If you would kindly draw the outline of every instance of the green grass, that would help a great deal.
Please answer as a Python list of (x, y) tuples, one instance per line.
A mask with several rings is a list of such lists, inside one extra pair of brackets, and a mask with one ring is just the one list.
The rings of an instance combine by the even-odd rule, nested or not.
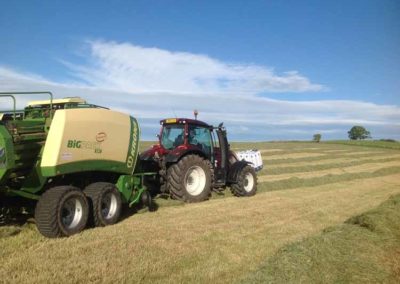
[[(310, 164), (315, 161), (319, 161), (324, 160), (333, 159), (341, 157), (344, 157), (343, 155), (339, 154), (326, 154), (322, 156), (316, 156), (297, 158), (287, 158), (268, 160), (268, 156), (264, 158), (264, 165), (265, 169), (267, 169), (269, 164), (270, 165), (274, 165), (287, 164), (305, 162), (310, 162)], [(345, 157), (350, 158), (354, 158), (354, 160), (357, 160), (357, 158), (372, 157), (378, 157), (382, 155), (382, 152), (378, 151), (375, 153), (368, 153), (360, 154), (356, 152), (350, 154), (346, 154), (346, 156)]]
[(260, 184), (258, 190), (261, 191), (268, 191), (285, 190), (304, 187), (314, 187), (329, 184), (347, 181), (377, 177), (396, 174), (400, 172), (400, 167), (389, 167), (380, 169), (373, 172), (346, 173), (337, 175), (332, 175), (330, 174), (318, 177), (308, 178), (302, 178), (292, 177), (288, 179), (281, 180), (268, 182), (264, 182)]
[[(299, 189), (305, 187), (316, 187), (324, 185), (332, 184), (351, 181), (360, 180), (371, 178), (387, 176), (400, 173), (400, 166), (395, 167), (387, 167), (371, 172), (347, 173), (337, 175), (330, 175), (330, 174), (318, 177), (308, 178), (300, 178), (294, 177), (278, 181), (264, 182), (258, 184), (258, 193), (265, 192), (286, 190), (295, 189)], [(161, 207), (178, 206), (184, 205), (184, 203), (175, 200), (159, 198), (155, 198), (155, 202)], [(211, 199), (218, 199), (222, 198), (233, 197), (232, 192), (228, 189), (218, 194), (218, 193), (213, 192)]]
[(153, 145), (157, 144), (159, 142), (153, 141), (141, 141), (139, 144), (139, 152), (142, 152), (146, 150), (152, 146)]
[[(303, 150), (307, 151), (311, 148), (318, 148), (322, 150), (327, 149), (345, 149), (340, 145), (353, 146), (353, 147), (344, 148), (346, 149), (357, 150), (360, 146), (365, 147), (391, 149), (400, 150), (400, 142), (392, 142), (373, 140), (364, 140), (360, 141), (348, 140), (332, 140), (330, 141), (325, 141), (318, 143), (313, 142), (309, 141), (301, 141), (261, 142), (232, 142), (230, 147), (241, 150), (254, 149), (277, 149), (290, 151), (297, 150)], [(142, 141), (139, 146), (141, 152), (142, 151), (159, 142), (155, 141)]]
[(264, 171), (260, 172), (269, 175), (276, 175), (288, 173), (295, 173), (310, 172), (330, 169), (347, 167), (372, 163), (382, 163), (394, 161), (398, 160), (400, 158), (383, 158), (381, 159), (374, 159), (358, 160), (356, 159), (352, 161), (346, 162), (334, 162), (327, 164), (318, 164), (314, 165), (311, 163), (305, 166), (296, 166), (278, 167), (274, 168), (274, 167), (269, 168), (267, 167)]
[(154, 213), (136, 214), (113, 226), (86, 230), (80, 234), (70, 238), (56, 239), (47, 239), (39, 235), (33, 223), (26, 225), (19, 234), (0, 238), (0, 276), (1, 282), (12, 283), (55, 283), (62, 282), (83, 283), (92, 282), (113, 283), (117, 282), (136, 283), (231, 283), (243, 277), (260, 266), (264, 260), (272, 256), (282, 247), (294, 241), (320, 233), (323, 229), (340, 223), (352, 216), (375, 207), (390, 195), (399, 193), (398, 175), (314, 187), (261, 193), (252, 198), (222, 198), (199, 204), (186, 204), (182, 206), (165, 207)]
[[(322, 235), (329, 244), (337, 242), (337, 246), (343, 246), (343, 250), (329, 250), (330, 255), (323, 251), (317, 255), (328, 260), (327, 265), (316, 266), (319, 274), (327, 274), (334, 270), (329, 261), (339, 265), (355, 257), (356, 263), (348, 265), (350, 270), (337, 278), (327, 278), (327, 282), (378, 282), (382, 280), (391, 280), (392, 258), (386, 259), (386, 247), (375, 251), (361, 234), (354, 248), (346, 242), (352, 234), (341, 235), (341, 231), (347, 231), (354, 227), (363, 228), (349, 223), (338, 226), (344, 230), (330, 229), (321, 234), (325, 228), (342, 223), (351, 216), (375, 207), (390, 195), (400, 193), (399, 183), (400, 166), (396, 166), (398, 151), (393, 149), (374, 148), (340, 144), (304, 142), (265, 142), (261, 143), (231, 143), (234, 149), (269, 149), (263, 154), (265, 169), (259, 173), (266, 182), (260, 183), (258, 194), (251, 198), (235, 198), (228, 189), (221, 194), (213, 193), (211, 201), (198, 204), (187, 204), (174, 200), (157, 197), (155, 201), (160, 209), (152, 214), (145, 209), (128, 211), (121, 223), (103, 228), (90, 229), (70, 238), (52, 240), (41, 237), (31, 219), (22, 226), (12, 225), (0, 227), (0, 282), (92, 282), (199, 283), (230, 283), (244, 277), (247, 281), (258, 282), (248, 272), (255, 271), (255, 275), (263, 276), (265, 271), (263, 267), (274, 258), (277, 266), (297, 268), (297, 264), (286, 258), (278, 258), (281, 251), (292, 252), (300, 261), (310, 259), (300, 253), (306, 253), (309, 248), (303, 250), (293, 242), (304, 238), (317, 240)], [(364, 256), (364, 251), (375, 253), (382, 266), (369, 265), (377, 273), (366, 273), (364, 278), (350, 278), (350, 272), (366, 263), (356, 261)], [(324, 156), (269, 160), (271, 155), (289, 155), (299, 153), (319, 153)], [(296, 173), (311, 173), (315, 171), (316, 175), (311, 174), (302, 178), (294, 177), (276, 181), (268, 181), (269, 176)], [(339, 174), (341, 168), (361, 165), (355, 172)], [(370, 163), (376, 164), (379, 170), (367, 172), (363, 165)], [(139, 145), (142, 152), (156, 142), (144, 142)], [(331, 169), (333, 174), (322, 175), (318, 171)], [(307, 268), (309, 264), (300, 263), (298, 269)], [(352, 250), (352, 254), (346, 257), (345, 252)], [(385, 237), (392, 239), (387, 231)], [(381, 243), (381, 238), (376, 238), (377, 243)], [(372, 237), (376, 232), (369, 232)], [(396, 162), (389, 165), (385, 162)]]
[(310, 142), (304, 141), (306, 142), (294, 142), (283, 141), (279, 142), (232, 142), (230, 147), (241, 150), (254, 149), (271, 149), (290, 150), (288, 151), (299, 149), (305, 149), (319, 147), (317, 148), (325, 149), (340, 148), (340, 146), (338, 147), (321, 143)]
[(375, 209), (349, 219), (343, 224), (326, 229), (321, 234), (284, 246), (272, 257), (264, 261), (258, 270), (244, 279), (242, 283), (376, 283), (400, 283), (400, 195), (396, 195)]
[[(346, 173), (337, 175), (332, 175), (330, 174), (322, 176), (309, 178), (301, 178), (293, 177), (277, 181), (265, 182), (259, 183), (258, 188), (258, 193), (270, 191), (285, 190), (306, 187), (317, 187), (323, 185), (349, 181), (366, 179), (371, 178), (391, 175), (400, 173), (400, 166), (390, 167), (382, 168), (373, 172)], [(182, 202), (170, 199), (166, 199), (163, 197), (157, 197), (155, 201), (159, 207), (181, 206), (185, 204)], [(229, 197), (233, 197), (232, 192), (228, 189), (220, 193), (213, 192), (211, 199), (217, 199)], [(393, 159), (386, 159), (383, 161), (389, 161), (398, 160), (395, 158)], [(378, 160), (373, 162), (383, 162)]]
[(339, 144), (353, 146), (374, 147), (378, 148), (393, 149), (400, 150), (400, 143), (398, 142), (393, 142), (374, 140), (336, 140), (332, 141), (327, 141), (322, 143), (333, 144)]

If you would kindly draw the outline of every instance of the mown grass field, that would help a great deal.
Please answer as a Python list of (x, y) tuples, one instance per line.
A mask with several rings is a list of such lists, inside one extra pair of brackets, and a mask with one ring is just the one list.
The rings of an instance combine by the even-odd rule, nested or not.
[[(214, 195), (210, 201), (197, 204), (183, 204), (172, 200), (156, 199), (159, 209), (155, 212), (140, 211), (126, 218), (116, 225), (104, 228), (89, 229), (78, 235), (63, 239), (46, 239), (39, 234), (33, 223), (29, 222), (21, 227), (10, 226), (0, 227), (0, 282), (18, 283), (25, 282), (62, 282), (193, 283), (219, 283), (271, 281), (294, 282), (300, 278), (304, 283), (325, 281), (340, 282), (390, 282), (400, 280), (397, 258), (387, 254), (384, 247), (373, 247), (366, 241), (363, 247), (363, 235), (354, 241), (352, 233), (332, 233), (327, 238), (323, 231), (333, 227), (340, 231), (345, 221), (354, 216), (375, 208), (391, 196), (400, 193), (400, 151), (394, 147), (380, 147), (331, 143), (281, 142), (265, 143), (233, 143), (234, 150), (249, 149), (261, 149), (264, 161), (264, 169), (259, 172), (259, 193), (252, 198), (235, 198), (227, 190), (224, 195)], [(380, 238), (373, 238), (376, 242), (389, 240), (393, 250), (400, 252), (398, 236), (389, 233)], [(296, 268), (326, 275), (325, 279), (308, 277), (297, 278)], [(339, 248), (350, 248), (348, 240), (358, 243), (357, 250), (335, 250), (333, 245), (323, 250), (324, 245), (335, 244)], [(362, 259), (347, 270), (344, 278), (336, 277), (346, 265), (358, 257)], [(371, 262), (378, 268), (376, 274), (359, 275)], [(292, 278), (271, 277), (271, 273), (290, 274)], [(315, 248), (316, 254), (306, 257), (310, 247)], [(329, 265), (317, 265), (330, 260)], [(271, 271), (264, 267), (275, 267)], [(376, 260), (368, 259), (369, 255)]]

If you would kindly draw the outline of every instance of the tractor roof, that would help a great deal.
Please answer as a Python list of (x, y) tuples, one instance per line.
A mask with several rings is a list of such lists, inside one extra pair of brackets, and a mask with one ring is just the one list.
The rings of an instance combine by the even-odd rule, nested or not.
[[(84, 104), (87, 102), (83, 99), (78, 97), (69, 97), (61, 99), (56, 99), (52, 100), (52, 104), (61, 104), (76, 103), (80, 103)], [(35, 106), (44, 105), (48, 105), (50, 104), (50, 100), (42, 100), (40, 101), (32, 101), (28, 103), (28, 106)]]
[(212, 126), (204, 122), (197, 120), (185, 118), (168, 118), (170, 119), (165, 119), (160, 121), (161, 126), (162, 125), (167, 124), (183, 124), (187, 123), (193, 125), (197, 125), (207, 127), (212, 127)]

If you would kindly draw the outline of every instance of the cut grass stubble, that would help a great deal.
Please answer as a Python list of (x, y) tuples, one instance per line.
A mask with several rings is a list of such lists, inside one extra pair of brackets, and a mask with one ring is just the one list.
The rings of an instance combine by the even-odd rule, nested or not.
[(365, 163), (361, 164), (327, 169), (312, 171), (300, 172), (279, 174), (273, 175), (262, 175), (258, 177), (259, 182), (272, 181), (277, 181), (292, 178), (309, 178), (320, 177), (328, 175), (338, 175), (350, 173), (356, 174), (360, 173), (371, 172), (371, 173), (381, 169), (395, 167), (400, 167), (400, 160), (396, 159), (391, 161), (387, 161), (383, 163)]
[[(199, 204), (184, 204), (173, 201), (158, 202), (162, 205), (156, 213), (136, 214), (114, 226), (87, 230), (80, 234), (67, 239), (48, 240), (40, 236), (33, 224), (29, 223), (21, 227), (6, 229), (0, 241), (0, 278), (2, 282), (91, 282), (196, 283), (229, 283), (257, 270), (262, 262), (275, 254), (282, 246), (317, 233), (329, 226), (335, 225), (354, 215), (376, 206), (392, 194), (400, 193), (400, 166), (388, 166), (387, 162), (395, 162), (397, 151), (391, 150), (367, 151), (368, 148), (319, 143), (239, 143), (237, 148), (275, 148), (264, 152), (266, 156), (280, 152), (285, 154), (292, 149), (299, 151), (287, 159), (268, 160), (264, 168), (294, 167), (306, 162), (315, 167), (318, 163), (336, 160), (336, 167), (344, 167), (343, 158), (356, 160), (347, 166), (359, 166), (370, 163), (382, 163), (382, 167), (342, 174), (297, 178), (263, 182), (259, 184), (259, 194), (251, 198), (214, 198), (210, 201)], [(356, 149), (353, 153), (344, 153)], [(318, 154), (312, 158), (309, 154)], [(300, 168), (297, 172), (305, 170)]]
[(256, 272), (243, 279), (243, 283), (359, 283), (363, 282), (372, 283), (400, 283), (400, 195), (396, 195), (375, 209), (349, 219), (344, 224), (325, 229), (323, 233), (283, 247), (276, 254), (265, 261)]
[(392, 194), (399, 192), (400, 174), (390, 176), (365, 179), (360, 181), (340, 182), (333, 185), (292, 190), (261, 193), (255, 197), (245, 199), (231, 198), (212, 200), (206, 203), (164, 208), (152, 214), (139, 214), (111, 227), (88, 230), (79, 235), (66, 239), (50, 240), (40, 237), (34, 229), (25, 230), (18, 235), (10, 238), (0, 239), (0, 248), (2, 263), (0, 270), (0, 277), (11, 282), (58, 282), (67, 279), (71, 282), (103, 281), (108, 282), (122, 281), (161, 282), (173, 283), (180, 282), (207, 282), (230, 283), (258, 267), (259, 262), (272, 255), (284, 244), (318, 232), (327, 226), (333, 225), (376, 205)]

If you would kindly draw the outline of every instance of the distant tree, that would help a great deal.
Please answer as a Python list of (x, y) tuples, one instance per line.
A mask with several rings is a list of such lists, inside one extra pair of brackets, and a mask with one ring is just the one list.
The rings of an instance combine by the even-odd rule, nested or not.
[(367, 130), (362, 126), (353, 126), (348, 132), (349, 139), (354, 140), (360, 140), (364, 139), (371, 138), (370, 132)]
[(380, 141), (387, 142), (389, 142), (396, 143), (397, 141), (393, 139), (380, 139)]
[(313, 141), (319, 143), (321, 139), (322, 135), (318, 133), (316, 134), (314, 134), (313, 137)]

